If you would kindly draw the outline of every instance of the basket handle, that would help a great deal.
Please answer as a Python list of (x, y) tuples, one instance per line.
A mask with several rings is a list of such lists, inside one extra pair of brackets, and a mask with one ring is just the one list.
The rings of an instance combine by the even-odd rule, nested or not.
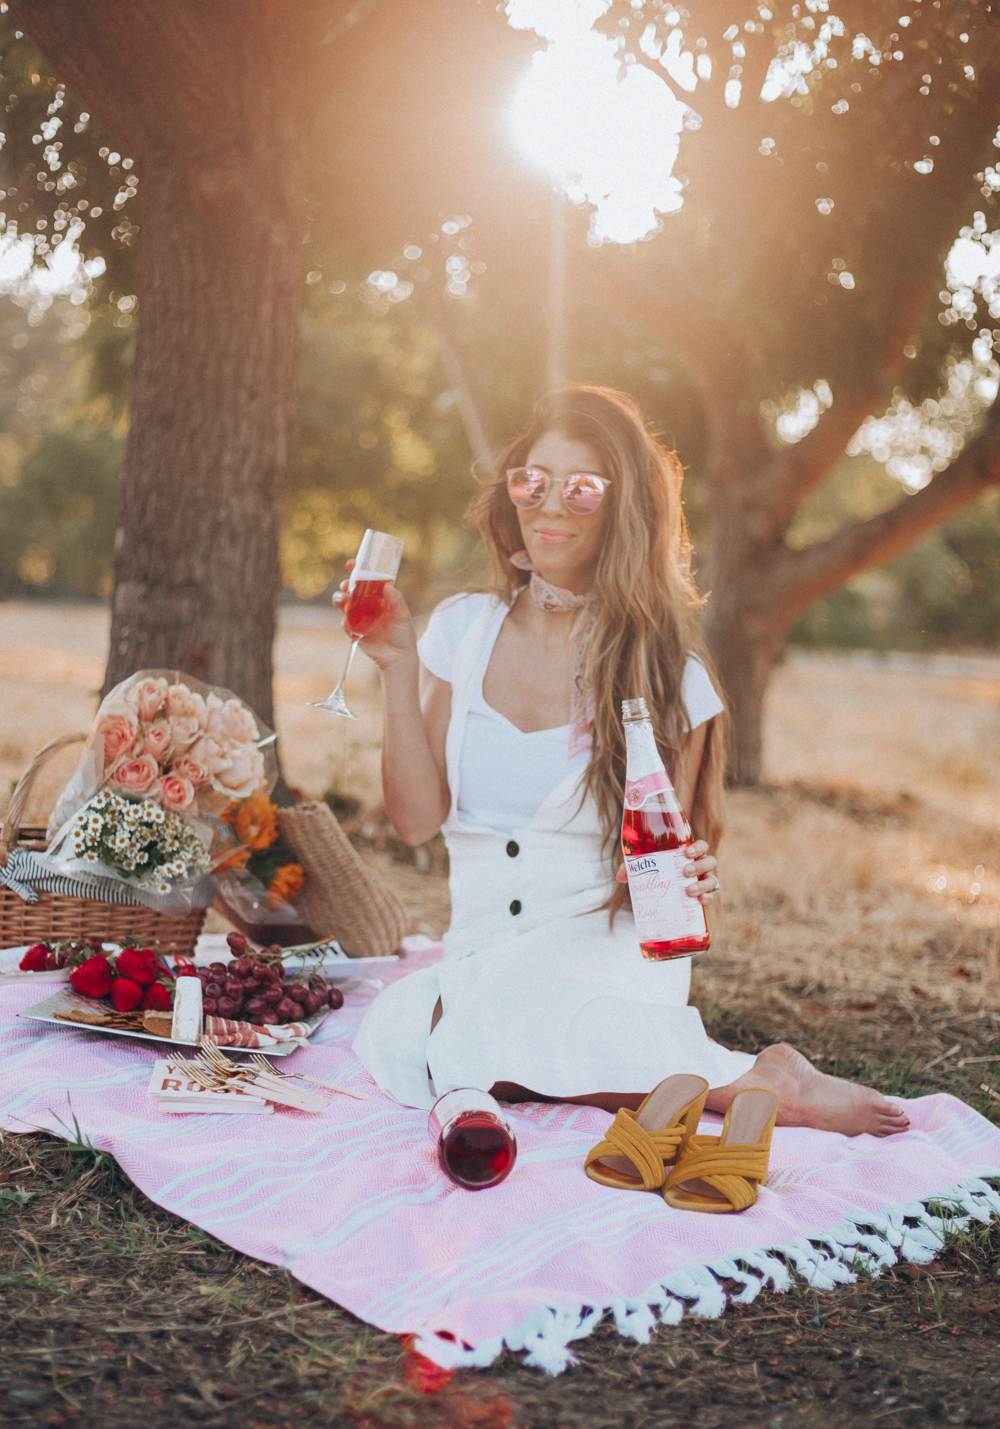
[(0, 866), (6, 865), (8, 856), (18, 839), (22, 815), (37, 773), (54, 753), (71, 744), (87, 741), (87, 733), (74, 733), (61, 736), (45, 744), (32, 759), (17, 784), (0, 830)]

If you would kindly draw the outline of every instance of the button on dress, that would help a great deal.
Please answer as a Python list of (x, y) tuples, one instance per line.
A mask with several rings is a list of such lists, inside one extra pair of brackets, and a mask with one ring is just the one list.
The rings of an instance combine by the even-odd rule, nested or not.
[[(444, 828), (449, 853), (452, 918), (440, 964), (395, 981), (378, 995), (359, 1028), (353, 1050), (383, 1090), (404, 1105), (429, 1109), (436, 1097), (460, 1085), (487, 1089), (500, 1080), (555, 1098), (602, 1092), (644, 1093), (673, 1072), (700, 1073), (715, 1087), (734, 1080), (752, 1067), (754, 1057), (725, 1049), (708, 1038), (697, 1009), (689, 1006), (690, 958), (655, 964), (642, 958), (631, 912), (620, 910), (611, 926), (605, 905), (615, 886), (594, 800), (581, 789), (587, 758), (567, 760), (565, 731), (539, 731), (548, 741), (524, 734), (484, 706), (482, 677), (508, 606), (494, 595), (470, 594), (447, 601), (434, 613), (420, 647), (425, 664), (452, 684), (452, 707), (446, 743), (446, 764), (452, 803)], [(703, 669), (692, 657), (707, 687), (700, 719), (684, 687), (692, 725), (722, 709)], [(445, 619), (451, 644), (449, 670), (433, 650), (436, 617)], [(491, 739), (504, 744), (494, 785), (481, 779), (482, 763), (491, 761)], [(526, 787), (512, 772), (521, 748), (526, 768), (538, 771)], [(479, 802), (474, 808), (462, 786), (463, 768)], [(509, 728), (494, 730), (478, 712), (484, 710)], [(429, 1025), (439, 997), (443, 1013), (432, 1034)], [(529, 815), (532, 787), (545, 794)], [(469, 743), (470, 709), (476, 721)]]

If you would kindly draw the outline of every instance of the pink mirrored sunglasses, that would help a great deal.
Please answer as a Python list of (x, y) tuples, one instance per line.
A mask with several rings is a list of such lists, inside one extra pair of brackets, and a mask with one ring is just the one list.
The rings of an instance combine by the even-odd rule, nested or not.
[(581, 515), (590, 514), (596, 510), (604, 498), (609, 483), (607, 479), (591, 473), (575, 473), (558, 478), (541, 468), (528, 466), (509, 469), (506, 473), (507, 490), (512, 502), (521, 509), (531, 509), (542, 505), (546, 499), (552, 482), (560, 485), (564, 504), (570, 512)]

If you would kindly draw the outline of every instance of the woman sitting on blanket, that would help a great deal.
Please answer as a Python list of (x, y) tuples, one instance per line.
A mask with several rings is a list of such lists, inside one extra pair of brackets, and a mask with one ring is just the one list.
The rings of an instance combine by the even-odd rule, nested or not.
[(575, 385), (542, 399), (526, 432), (501, 454), (498, 479), (473, 502), (472, 517), (493, 564), (494, 589), (452, 597), (437, 606), (419, 643), (404, 598), (392, 589), (386, 614), (363, 641), (381, 673), (386, 716), (382, 756), (385, 805), (398, 834), (414, 846), (445, 830), (450, 857), (452, 917), (441, 964), (401, 979), (378, 995), (361, 1026), (353, 1049), (381, 1087), (401, 1104), (427, 1108), (442, 1092), (462, 1085), (490, 1089), (501, 1100), (554, 1100), (633, 1110), (652, 1086), (672, 1073), (696, 1073), (710, 1082), (709, 1110), (722, 1112), (742, 1087), (765, 1087), (780, 1096), (779, 1124), (883, 1136), (907, 1130), (904, 1112), (871, 1089), (820, 1073), (790, 1045), (771, 1045), (755, 1058), (712, 1042), (689, 998), (690, 958), (657, 964), (643, 959), (628, 904), (619, 838), (626, 766), (620, 701), (642, 695), (651, 709), (659, 747), (693, 827), (689, 893), (708, 905), (719, 888), (713, 853), (722, 831), (723, 707), (693, 616), (699, 602), (690, 571), (678, 459), (651, 438), (633, 401), (609, 390)]

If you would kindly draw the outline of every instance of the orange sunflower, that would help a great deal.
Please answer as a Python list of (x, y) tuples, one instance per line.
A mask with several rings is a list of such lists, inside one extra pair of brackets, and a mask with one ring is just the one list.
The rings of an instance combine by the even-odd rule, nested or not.
[(305, 881), (305, 871), (301, 864), (291, 862), (279, 866), (268, 887), (267, 903), (270, 908), (275, 908), (291, 900), (301, 889)]
[(246, 848), (255, 851), (267, 849), (278, 838), (277, 807), (265, 793), (254, 793), (241, 802), (236, 813), (234, 824), (237, 837)]
[(220, 872), (230, 869), (241, 869), (245, 867), (251, 856), (251, 850), (247, 848), (239, 848), (223, 861), (215, 866), (215, 872)]

